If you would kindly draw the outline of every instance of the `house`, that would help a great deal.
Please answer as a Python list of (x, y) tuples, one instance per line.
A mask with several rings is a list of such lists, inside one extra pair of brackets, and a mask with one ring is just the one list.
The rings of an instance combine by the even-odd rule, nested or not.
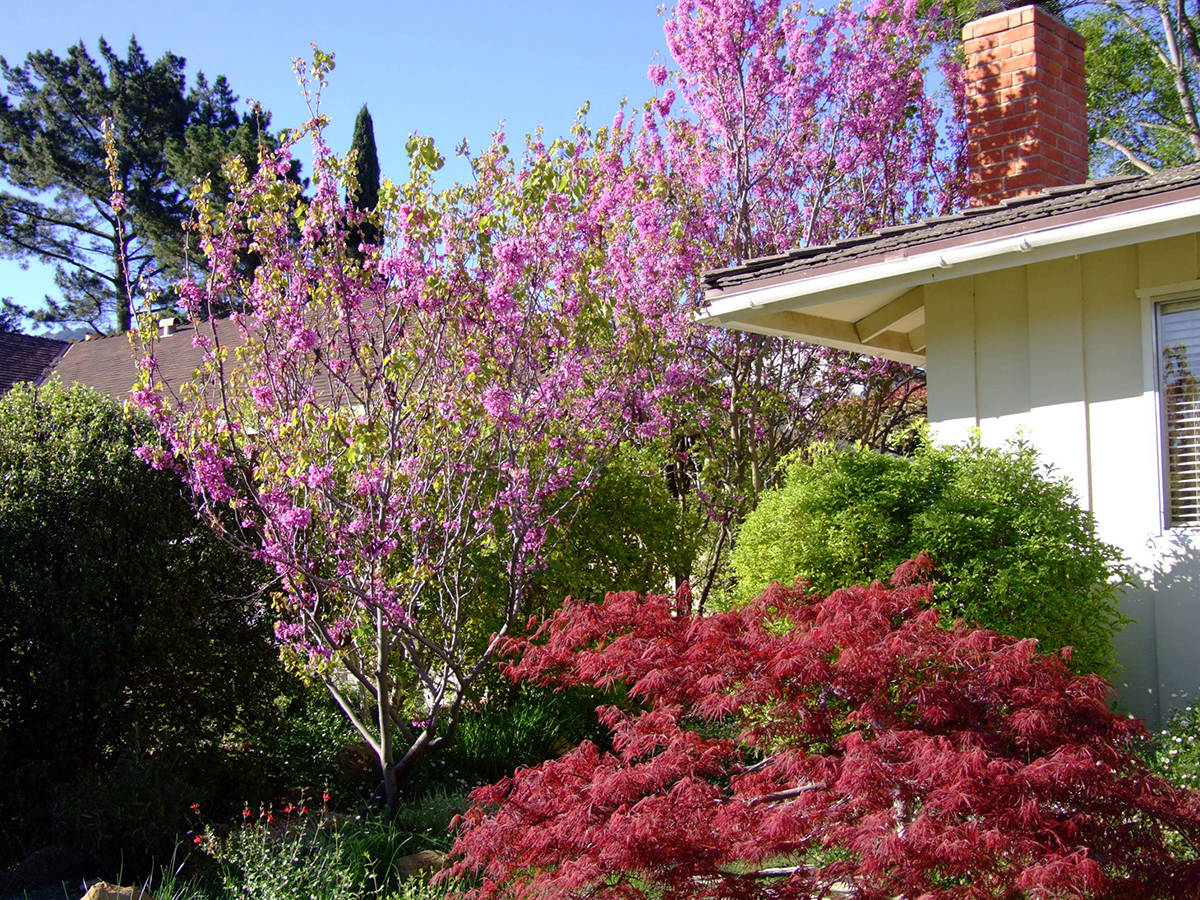
[(67, 341), (12, 332), (0, 332), (0, 395), (7, 393), (16, 383), (29, 381), (39, 385), (46, 378), (56, 362), (70, 345)]
[[(137, 363), (142, 354), (137, 351), (128, 334), (121, 334), (74, 343), (57, 363), (55, 373), (66, 386), (75, 383), (85, 384), (121, 401), (129, 400), (131, 387), (139, 378)], [(190, 381), (203, 361), (204, 350), (194, 346), (192, 341), (197, 326), (211, 339), (213, 323), (204, 323), (199, 326), (189, 323), (179, 324), (173, 319), (164, 319), (160, 323), (154, 346), (154, 354), (160, 375), (167, 385), (176, 387)], [(231, 349), (242, 346), (240, 330), (221, 319), (218, 326), (222, 346)]]
[[(14, 381), (32, 381), (38, 385), (55, 375), (67, 386), (77, 383), (91, 387), (119, 401), (129, 400), (131, 387), (139, 378), (137, 363), (140, 356), (127, 334), (93, 337), (83, 341), (68, 342), (38, 337), (0, 333), (0, 394), (6, 392)], [(192, 340), (196, 326), (189, 323), (178, 325), (172, 320), (163, 320), (155, 344), (155, 357), (165, 384), (176, 387), (190, 381), (203, 359), (203, 350), (193, 346)], [(222, 345), (231, 349), (243, 344), (239, 330), (231, 325), (222, 328), (218, 324)], [(211, 325), (205, 324), (200, 326), (211, 338)]]
[(1153, 725), (1200, 687), (1200, 380), (1189, 353), (1200, 352), (1200, 163), (1146, 176), (1087, 180), (1082, 38), (1054, 17), (1032, 6), (988, 16), (966, 26), (971, 207), (961, 213), (894, 228), (824, 247), (807, 248), (708, 274), (706, 322), (869, 353), (927, 367), (929, 417), (937, 441), (958, 443), (976, 428), (987, 445), (999, 445), (1020, 434), (1038, 447), (1044, 459), (1070, 478), (1080, 498), (1094, 513), (1103, 538), (1120, 546), (1144, 574), (1144, 585), (1122, 597), (1122, 611), (1136, 622), (1117, 637), (1119, 703)]

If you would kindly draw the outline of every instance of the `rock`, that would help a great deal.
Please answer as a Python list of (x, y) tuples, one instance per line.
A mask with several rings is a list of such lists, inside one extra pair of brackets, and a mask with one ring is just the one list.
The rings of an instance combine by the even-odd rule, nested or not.
[(154, 900), (150, 894), (134, 887), (120, 887), (111, 885), (100, 880), (92, 885), (81, 900)]
[(446, 853), (432, 850), (426, 850), (396, 859), (394, 865), (399, 874), (403, 877), (411, 877), (426, 871), (434, 872), (443, 870), (446, 865)]
[(79, 884), (84, 877), (95, 873), (95, 860), (88, 854), (69, 847), (54, 845), (37, 850), (28, 856), (16, 867), (0, 874), (0, 893), (29, 891), (59, 885), (64, 881)]

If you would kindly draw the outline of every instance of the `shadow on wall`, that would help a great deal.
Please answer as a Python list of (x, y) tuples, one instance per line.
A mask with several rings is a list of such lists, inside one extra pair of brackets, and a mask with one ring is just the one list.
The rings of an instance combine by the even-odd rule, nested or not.
[(1135, 621), (1117, 636), (1118, 660), (1123, 668), (1116, 678), (1120, 705), (1145, 720), (1149, 728), (1156, 729), (1172, 710), (1187, 705), (1188, 701), (1200, 694), (1200, 532), (1175, 530), (1148, 542), (1152, 563), (1138, 566), (1139, 584), (1130, 588), (1120, 599), (1122, 613)]

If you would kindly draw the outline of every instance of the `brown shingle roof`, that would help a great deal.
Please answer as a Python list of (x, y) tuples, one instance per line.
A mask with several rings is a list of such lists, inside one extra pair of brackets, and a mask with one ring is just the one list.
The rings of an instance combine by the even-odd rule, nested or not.
[(1119, 205), (1172, 202), (1172, 194), (1194, 196), (1200, 193), (1200, 162), (1161, 171), (1152, 175), (1111, 177), (1070, 186), (1053, 188), (1035, 195), (1010, 199), (995, 206), (969, 209), (961, 213), (883, 229), (877, 232), (825, 245), (792, 250), (778, 255), (751, 260), (742, 265), (708, 272), (704, 274), (704, 286), (710, 290), (724, 290), (764, 278), (795, 274), (804, 274), (828, 266), (849, 264), (864, 259), (896, 253), (921, 245), (960, 239), (986, 238), (988, 230), (1020, 228), (1024, 224), (1042, 226), (1047, 219), (1063, 216), (1082, 217), (1105, 214)]
[(29, 381), (39, 385), (55, 361), (69, 346), (68, 342), (55, 339), (10, 332), (0, 332), (0, 395), (6, 393), (18, 382)]
[[(136, 362), (139, 355), (126, 334), (74, 342), (54, 369), (64, 384), (83, 383), (121, 401), (128, 399), (130, 390), (138, 376)], [(157, 339), (154, 344), (154, 353), (159, 365), (159, 371), (168, 385), (177, 386), (190, 379), (201, 364), (203, 351), (191, 345), (196, 328), (189, 323), (178, 327), (174, 333)], [(219, 322), (217, 326), (222, 345), (231, 349), (242, 345), (239, 329), (230, 322)], [(211, 324), (202, 324), (200, 329), (211, 336)]]

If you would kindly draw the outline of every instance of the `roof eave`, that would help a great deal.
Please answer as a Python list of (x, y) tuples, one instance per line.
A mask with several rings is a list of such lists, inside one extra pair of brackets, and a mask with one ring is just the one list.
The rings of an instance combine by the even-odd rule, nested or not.
[[(703, 323), (754, 331), (751, 320), (767, 314), (810, 307), (884, 290), (906, 290), (922, 285), (1053, 259), (1200, 231), (1200, 197), (1194, 197), (1062, 223), (1050, 218), (1045, 224), (1014, 235), (940, 243), (935, 250), (921, 244), (895, 254), (870, 257), (837, 266), (820, 267), (814, 270), (764, 277), (728, 288), (711, 288), (706, 293), (707, 306), (697, 319)], [(865, 346), (848, 348), (879, 355), (877, 348)]]

